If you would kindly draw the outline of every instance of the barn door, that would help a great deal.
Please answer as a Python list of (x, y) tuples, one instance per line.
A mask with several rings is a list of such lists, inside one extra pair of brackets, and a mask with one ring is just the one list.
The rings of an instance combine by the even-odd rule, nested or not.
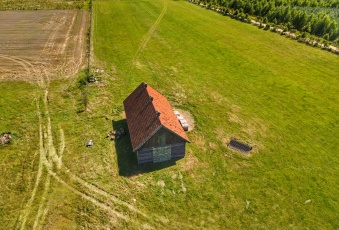
[(163, 147), (153, 148), (153, 161), (154, 163), (166, 161), (171, 159), (171, 146), (165, 146)]

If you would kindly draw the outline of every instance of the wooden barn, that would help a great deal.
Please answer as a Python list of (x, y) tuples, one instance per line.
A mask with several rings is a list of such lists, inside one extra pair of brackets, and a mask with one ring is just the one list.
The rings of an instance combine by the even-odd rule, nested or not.
[(173, 159), (179, 159), (185, 157), (185, 148), (186, 142), (189, 142), (187, 135), (180, 124), (171, 106), (165, 97), (145, 83), (141, 83), (124, 101), (124, 105), (127, 121), (130, 136), (133, 150), (137, 155), (138, 164), (152, 162), (154, 163), (161, 162)]

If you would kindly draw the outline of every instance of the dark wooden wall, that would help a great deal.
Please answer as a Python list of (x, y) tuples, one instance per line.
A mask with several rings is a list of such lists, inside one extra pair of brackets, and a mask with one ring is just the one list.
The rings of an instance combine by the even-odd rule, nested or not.
[[(170, 131), (165, 128), (162, 128), (156, 132), (145, 144), (143, 144), (142, 148), (153, 147), (158, 147), (171, 145), (173, 144), (185, 142), (185, 140), (176, 134)], [(162, 144), (163, 138), (165, 135), (165, 140)]]
[(153, 162), (153, 147), (149, 147), (147, 148), (140, 148), (137, 152), (137, 156), (138, 164), (148, 163), (149, 162)]
[(176, 159), (183, 158), (185, 155), (185, 149), (186, 141), (179, 136), (171, 132), (164, 128), (162, 128), (150, 138), (137, 152), (138, 165), (139, 164), (151, 162), (155, 162), (154, 161), (153, 155), (157, 148), (165, 148), (170, 145), (170, 149), (171, 159)]

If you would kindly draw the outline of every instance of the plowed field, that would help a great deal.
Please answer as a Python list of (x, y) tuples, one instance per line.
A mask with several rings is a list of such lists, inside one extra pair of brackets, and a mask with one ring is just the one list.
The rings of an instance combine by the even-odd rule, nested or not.
[(81, 9), (89, 2), (86, 0), (0, 0), (0, 10), (43, 10), (62, 9)]
[(50, 11), (8, 11), (0, 12), (0, 22), (2, 29), (0, 36), (0, 81), (35, 81), (41, 79), (42, 74), (46, 79), (55, 79), (61, 76), (70, 76), (77, 72), (81, 66), (83, 66), (86, 59), (86, 34), (88, 30), (88, 12), (84, 11), (58, 10)]

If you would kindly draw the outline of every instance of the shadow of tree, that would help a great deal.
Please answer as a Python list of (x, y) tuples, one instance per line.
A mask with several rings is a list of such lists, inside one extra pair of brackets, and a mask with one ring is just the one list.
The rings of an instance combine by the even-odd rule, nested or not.
[(136, 153), (133, 152), (131, 141), (128, 131), (127, 120), (125, 119), (116, 121), (112, 120), (113, 130), (120, 130), (121, 127), (126, 131), (126, 135), (123, 135), (115, 139), (115, 146), (117, 155), (117, 159), (119, 171), (119, 175), (122, 176), (129, 177), (158, 170), (175, 165), (176, 163), (174, 159), (169, 161), (158, 163), (151, 163), (143, 164), (139, 165), (137, 162), (137, 158)]

